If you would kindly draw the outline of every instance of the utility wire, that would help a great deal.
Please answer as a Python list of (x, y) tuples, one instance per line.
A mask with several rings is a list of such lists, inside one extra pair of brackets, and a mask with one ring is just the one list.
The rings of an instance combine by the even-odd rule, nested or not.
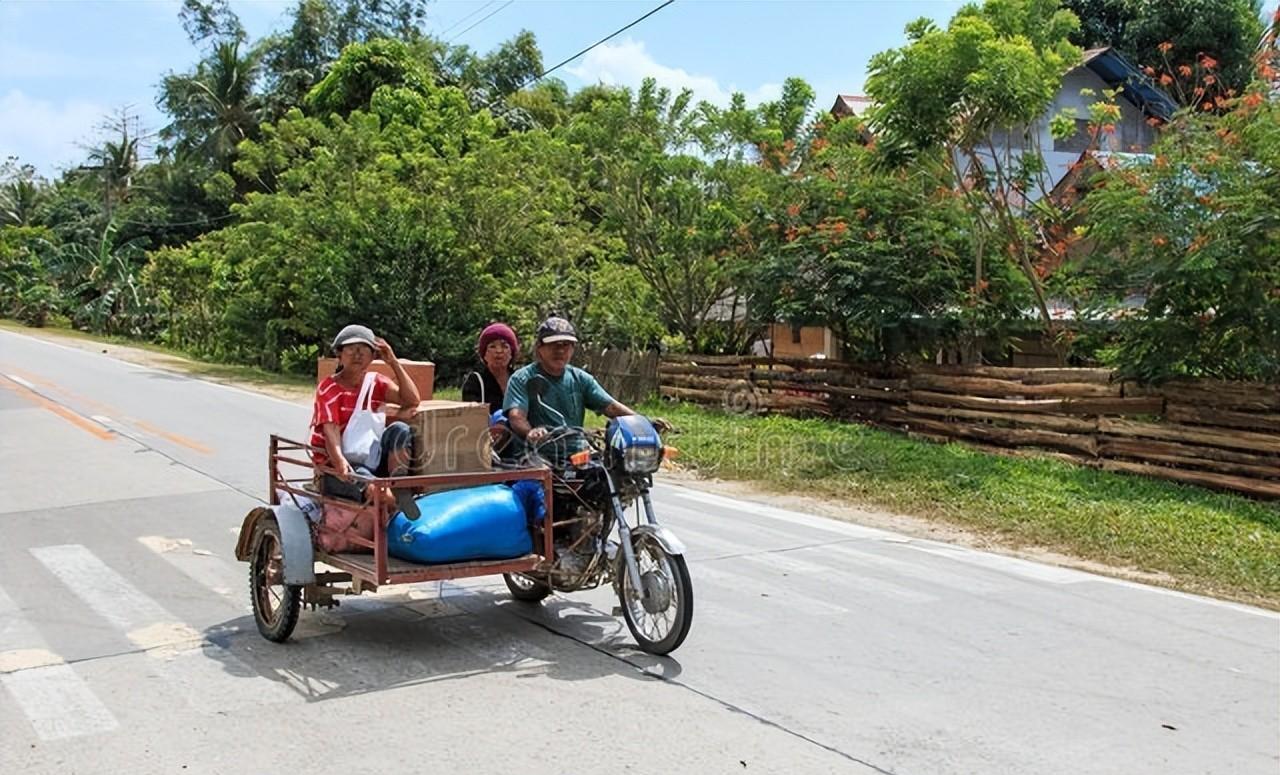
[(507, 7), (513, 4), (514, 0), (508, 0), (504, 4), (453, 36), (447, 42), (452, 42), (481, 24)]
[(665, 0), (665, 1), (631, 22), (560, 62), (531, 79), (521, 84), (510, 93), (498, 96), (484, 107), (491, 107), (502, 99), (529, 86), (545, 77), (551, 73), (638, 24), (675, 2), (675, 0)]
[(497, 0), (490, 0), (478, 8), (467, 14), (456, 21), (448, 27), (438, 33), (442, 37), (449, 32), (476, 15), (480, 13), (490, 6), (497, 2)]

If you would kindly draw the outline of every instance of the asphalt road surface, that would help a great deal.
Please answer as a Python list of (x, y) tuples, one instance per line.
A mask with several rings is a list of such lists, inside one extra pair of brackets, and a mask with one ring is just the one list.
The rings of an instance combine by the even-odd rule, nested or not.
[(232, 556), (237, 525), (265, 493), (267, 434), (303, 437), (310, 407), (0, 331), (0, 773), (522, 772), (527, 773), (1212, 773), (1280, 773), (1280, 617), (1268, 612), (801, 514), (666, 483), (654, 495), (659, 515), (687, 544), (697, 603), (692, 634), (669, 659), (636, 651), (607, 590), (553, 597), (535, 607), (510, 601), (499, 578), (387, 588), (327, 612), (304, 611), (294, 641), (280, 646), (259, 638), (249, 613), (246, 566)]

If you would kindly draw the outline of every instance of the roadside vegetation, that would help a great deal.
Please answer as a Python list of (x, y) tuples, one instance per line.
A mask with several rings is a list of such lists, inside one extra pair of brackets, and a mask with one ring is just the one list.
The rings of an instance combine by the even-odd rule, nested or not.
[[(561, 312), (596, 346), (740, 354), (773, 322), (829, 327), (852, 359), (881, 363), (919, 360), (946, 349), (972, 362), (1004, 358), (1015, 337), (1046, 340), (1065, 363), (1104, 363), (1149, 381), (1184, 376), (1266, 380), (1280, 376), (1280, 226), (1274, 214), (1280, 97), (1274, 28), (1264, 31), (1259, 0), (1137, 2), (993, 0), (965, 6), (945, 25), (921, 20), (908, 25), (905, 45), (872, 58), (865, 87), (872, 107), (842, 118), (801, 78), (786, 79), (777, 99), (750, 106), (741, 94), (718, 106), (648, 81), (636, 89), (591, 85), (575, 91), (543, 72), (542, 52), (528, 31), (483, 54), (422, 33), (428, 0), (297, 0), (277, 34), (251, 40), (225, 0), (183, 0), (179, 14), (193, 46), (190, 69), (156, 75), (166, 126), (141, 128), (127, 113), (113, 116), (83, 162), (50, 181), (13, 158), (0, 168), (0, 316), (167, 344), (212, 360), (305, 375), (337, 325), (357, 318), (385, 334), (406, 357), (433, 360), (448, 378), (470, 361), (470, 339), (487, 321), (504, 318), (526, 336), (540, 317)], [(1085, 155), (1076, 190), (1045, 198), (1054, 181), (1037, 132), (1009, 131), (1043, 119), (1085, 48), (1111, 44), (1184, 107), (1166, 123), (1152, 117), (1159, 139), (1146, 162), (1114, 163)], [(1052, 135), (1089, 149), (1123, 152), (1117, 94), (1098, 93), (1083, 116), (1053, 116)], [(1071, 325), (1049, 313), (1049, 301), (1072, 308)], [(1005, 161), (992, 164), (993, 136)]]

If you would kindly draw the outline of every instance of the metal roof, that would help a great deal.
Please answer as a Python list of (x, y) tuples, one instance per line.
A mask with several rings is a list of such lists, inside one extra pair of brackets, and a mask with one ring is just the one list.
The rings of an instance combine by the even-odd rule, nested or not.
[(1083, 56), (1083, 65), (1087, 67), (1112, 88), (1120, 87), (1122, 96), (1148, 115), (1167, 121), (1178, 108), (1178, 104), (1140, 70), (1111, 47), (1087, 50)]

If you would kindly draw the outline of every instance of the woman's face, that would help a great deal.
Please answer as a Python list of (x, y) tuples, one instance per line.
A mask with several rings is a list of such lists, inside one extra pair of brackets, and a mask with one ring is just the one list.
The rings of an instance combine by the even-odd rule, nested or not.
[(490, 370), (495, 371), (505, 370), (510, 365), (512, 357), (512, 352), (510, 347), (506, 341), (496, 340), (488, 343), (485, 350), (483, 358), (484, 363)]
[(374, 357), (373, 349), (364, 343), (352, 343), (343, 346), (339, 352), (339, 359), (344, 371), (348, 371), (355, 376), (359, 376), (368, 369), (372, 362)]

